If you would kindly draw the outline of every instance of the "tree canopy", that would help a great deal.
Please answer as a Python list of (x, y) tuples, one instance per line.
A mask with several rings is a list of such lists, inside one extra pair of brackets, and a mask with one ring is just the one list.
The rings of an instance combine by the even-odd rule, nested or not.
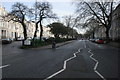
[(78, 1), (76, 4), (77, 8), (76, 6), (76, 11), (79, 15), (79, 17), (85, 19), (86, 17), (86, 20), (93, 17), (94, 15), (95, 20), (96, 20), (106, 28), (106, 38), (109, 39), (109, 30), (111, 26), (112, 16), (113, 8), (114, 10), (113, 2), (101, 2), (103, 1), (99, 2), (87, 2), (83, 1), (85, 2)]
[(54, 37), (57, 38), (61, 35), (66, 35), (66, 31), (64, 30), (66, 30), (64, 25), (61, 23), (56, 22), (54, 23), (53, 23), (47, 26), (50, 27), (50, 31), (53, 35), (54, 33)]
[(53, 35), (54, 33), (54, 37), (57, 38), (61, 36), (72, 36), (74, 32), (74, 36), (75, 35), (79, 34), (76, 32), (77, 31), (69, 27), (67, 27), (61, 23), (57, 22), (55, 22), (53, 23), (48, 25), (49, 28), (50, 26), (50, 31)]

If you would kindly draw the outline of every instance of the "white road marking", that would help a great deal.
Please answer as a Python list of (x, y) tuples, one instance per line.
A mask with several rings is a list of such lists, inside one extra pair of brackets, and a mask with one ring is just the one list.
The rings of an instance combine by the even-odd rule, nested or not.
[(53, 77), (62, 72), (66, 69), (66, 65), (67, 61), (68, 61), (76, 57), (76, 54), (80, 52), (81, 49), (78, 49), (78, 51), (74, 53), (74, 56), (70, 58), (68, 58), (68, 59), (64, 61), (63, 69), (62, 69), (55, 73), (43, 80), (47, 80)]
[(96, 70), (95, 71), (103, 80), (107, 80)]
[[(88, 56), (97, 63), (95, 64), (94, 68), (94, 72), (98, 74), (103, 80), (107, 80), (96, 70), (99, 63), (98, 60), (97, 60), (91, 56), (95, 55), (92, 53), (90, 48), (87, 48), (85, 42), (84, 43), (85, 49), (86, 47), (89, 51), (88, 52), (92, 55)], [(96, 44), (95, 43), (95, 45), (96, 45)]]
[(98, 61), (94, 67), (94, 70), (96, 70), (98, 65)]
[(0, 69), (3, 68), (10, 66), (11, 65), (3, 65), (5, 66), (0, 66)]
[(98, 74), (103, 80), (107, 80), (96, 70), (99, 63), (97, 59), (96, 61), (96, 59), (92, 57), (94, 55), (88, 47), (89, 51), (87, 51), (91, 54), (90, 57), (90, 58), (96, 62), (95, 66), (94, 67), (94, 72)]

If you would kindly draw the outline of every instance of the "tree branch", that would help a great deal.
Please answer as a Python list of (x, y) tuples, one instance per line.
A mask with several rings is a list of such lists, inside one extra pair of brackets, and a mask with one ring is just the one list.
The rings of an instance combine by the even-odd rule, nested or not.
[(96, 14), (96, 13), (87, 2), (85, 2), (88, 7), (89, 7), (92, 12), (93, 12), (94, 16), (96, 16), (99, 21), (105, 26), (106, 26), (106, 24), (102, 22), (101, 18)]

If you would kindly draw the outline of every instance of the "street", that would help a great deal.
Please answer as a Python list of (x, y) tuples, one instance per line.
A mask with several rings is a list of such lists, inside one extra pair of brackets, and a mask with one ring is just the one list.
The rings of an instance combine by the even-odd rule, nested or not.
[[(20, 49), (17, 47), (11, 44), (5, 45), (3, 45), (2, 60), (2, 65), (0, 68), (2, 68), (2, 77), (5, 78), (38, 78), (46, 80), (53, 78), (85, 78), (89, 80), (89, 78), (94, 79), (106, 80), (111, 79), (117, 80), (119, 74), (118, 71), (118, 54), (120, 50), (119, 48), (117, 48), (104, 44), (99, 44), (93, 43), (89, 41), (85, 40), (76, 40), (70, 43), (59, 47), (55, 49), (38, 49), (40, 48), (34, 49)], [(17, 45), (19, 45), (15, 42), (14, 44)]]

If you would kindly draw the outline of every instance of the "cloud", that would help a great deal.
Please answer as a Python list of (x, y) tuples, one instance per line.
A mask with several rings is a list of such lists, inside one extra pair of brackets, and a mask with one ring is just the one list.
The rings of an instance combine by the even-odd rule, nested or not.
[(62, 17), (68, 15), (72, 15), (73, 13), (71, 11), (59, 10), (54, 10), (55, 13), (60, 17)]
[(82, 1), (95, 2), (101, 1), (106, 2), (114, 2), (112, 1), (117, 2), (120, 0), (0, 0), (0, 2), (32, 2), (39, 1), (43, 1), (56, 2), (68, 2), (75, 1), (79, 1), (84, 2)]
[(43, 1), (56, 2), (71, 2), (73, 0), (0, 0), (0, 2), (32, 2), (39, 1)]

